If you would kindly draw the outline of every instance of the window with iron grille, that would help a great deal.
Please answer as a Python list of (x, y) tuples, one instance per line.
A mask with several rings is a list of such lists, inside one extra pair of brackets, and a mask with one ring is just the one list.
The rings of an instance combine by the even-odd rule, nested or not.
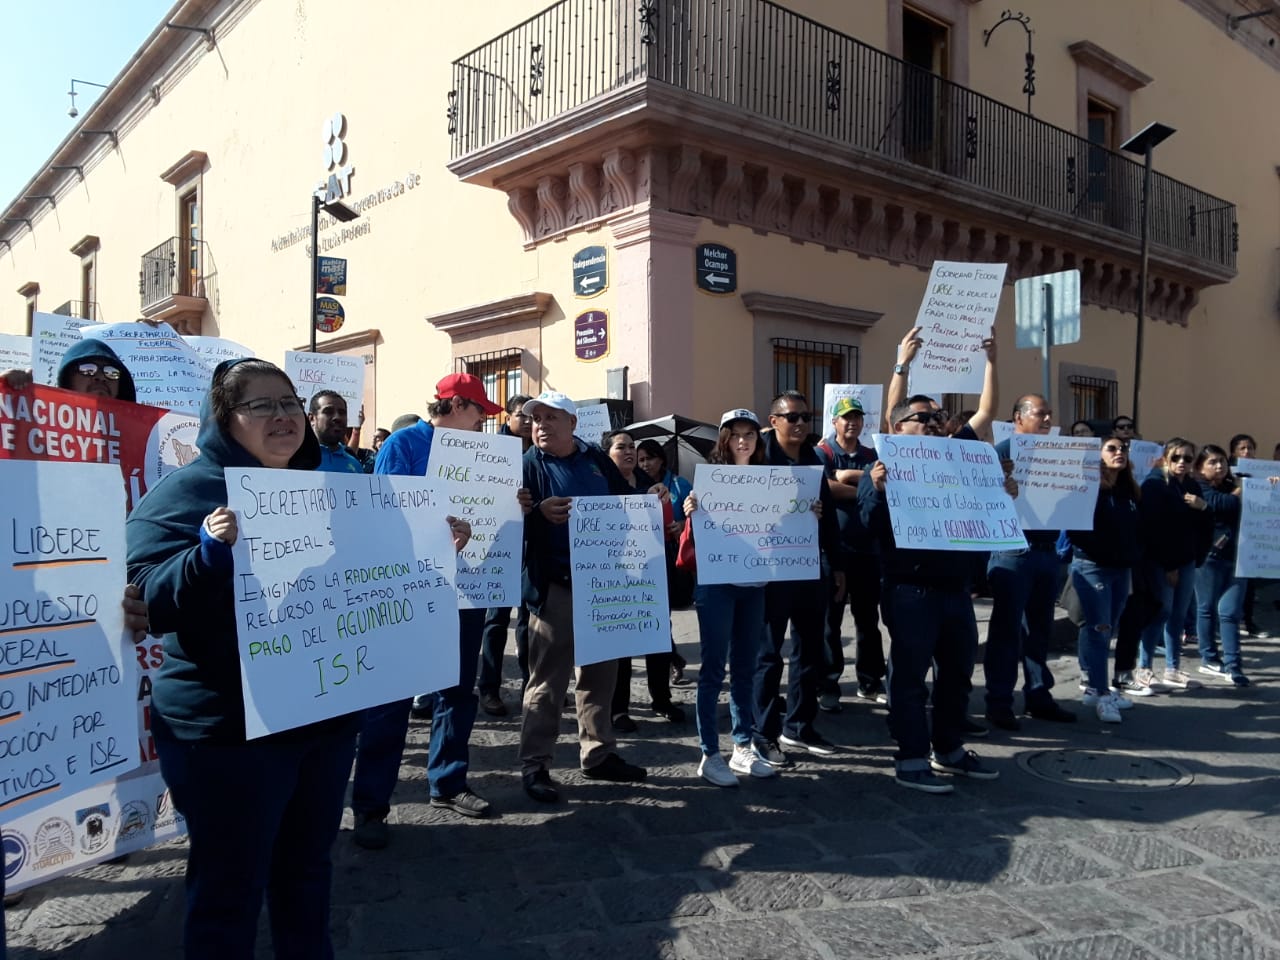
[[(485, 353), (457, 358), (455, 362), (455, 372), (468, 373), (479, 378), (483, 382), (486, 395), (493, 402), (505, 408), (508, 398), (522, 392), (523, 380), (523, 350), (510, 350)], [(505, 412), (485, 419), (484, 432), (496, 433), (505, 419)]]
[(790, 390), (797, 390), (808, 396), (811, 407), (821, 407), (825, 385), (829, 383), (845, 383), (858, 382), (858, 348), (846, 344), (775, 337), (772, 341), (774, 364), (774, 395)]
[(1071, 391), (1073, 411), (1073, 420), (1113, 420), (1117, 414), (1117, 398), (1118, 384), (1117, 380), (1073, 375), (1068, 378)]

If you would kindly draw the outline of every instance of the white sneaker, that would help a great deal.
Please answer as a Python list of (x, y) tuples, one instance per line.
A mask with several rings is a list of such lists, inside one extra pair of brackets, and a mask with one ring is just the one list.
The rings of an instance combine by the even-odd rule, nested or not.
[(1122, 710), (1131, 709), (1134, 705), (1133, 701), (1116, 693), (1109, 691), (1100, 696), (1091, 687), (1082, 698), (1082, 705), (1087, 706), (1096, 705), (1100, 704), (1102, 700), (1109, 698), (1115, 702), (1116, 709)]
[(698, 774), (705, 780), (717, 786), (724, 787), (738, 787), (737, 777), (730, 771), (721, 754), (717, 753), (712, 755), (704, 755), (698, 767)]
[(1107, 723), (1118, 723), (1122, 722), (1121, 709), (1117, 702), (1119, 698), (1112, 694), (1108, 694), (1096, 698), (1096, 712), (1100, 721)]
[(1168, 686), (1185, 689), (1192, 689), (1199, 688), (1201, 685), (1198, 681), (1191, 678), (1186, 672), (1176, 668), (1166, 668), (1163, 675), (1163, 683)]
[(750, 745), (735, 745), (734, 749), (729, 761), (728, 768), (736, 773), (749, 775), (758, 778), (768, 778), (778, 776), (777, 768), (762, 760), (756, 755)]

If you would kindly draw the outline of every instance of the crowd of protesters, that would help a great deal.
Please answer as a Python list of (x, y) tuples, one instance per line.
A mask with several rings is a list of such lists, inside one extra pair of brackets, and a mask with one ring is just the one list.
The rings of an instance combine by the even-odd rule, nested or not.
[[(438, 382), (425, 419), (407, 414), (362, 450), (342, 396), (325, 390), (304, 404), (285, 372), (263, 360), (220, 363), (202, 410), (198, 458), (157, 484), (128, 517), (128, 624), (164, 636), (165, 661), (153, 686), (152, 722), (162, 773), (188, 829), (186, 956), (250, 958), (264, 899), (277, 957), (332, 957), (328, 928), (331, 852), (354, 764), (355, 843), (376, 850), (391, 842), (387, 823), (412, 713), (432, 718), (426, 768), (431, 804), (468, 817), (486, 818), (493, 807), (467, 785), (468, 744), (478, 710), (498, 719), (511, 712), (502, 698), (503, 663), (512, 609), (464, 610), (459, 613), (460, 678), (451, 688), (257, 739), (246, 740), (232, 591), (236, 515), (226, 507), (225, 468), (250, 466), (425, 476), (436, 428), (480, 430), (489, 416), (506, 414), (499, 429), (523, 441), (524, 599), (514, 616), (522, 699), (517, 763), (527, 797), (543, 805), (560, 801), (553, 754), (572, 681), (581, 773), (586, 779), (639, 784), (647, 774), (620, 754), (617, 735), (633, 733), (630, 659), (575, 666), (568, 523), (576, 497), (642, 492), (663, 501), (673, 604), (696, 609), (700, 654), (693, 713), (701, 755), (689, 773), (723, 789), (784, 772), (798, 755), (825, 758), (842, 750), (818, 729), (821, 715), (842, 710), (845, 609), (854, 623), (852, 696), (887, 713), (896, 784), (928, 793), (952, 792), (952, 776), (994, 781), (999, 773), (966, 745), (996, 729), (1017, 732), (1024, 722), (1071, 723), (1084, 716), (1056, 696), (1047, 652), (1057, 604), (1066, 605), (1077, 625), (1082, 704), (1102, 723), (1117, 723), (1136, 699), (1197, 684), (1182, 662), (1184, 643), (1195, 647), (1198, 674), (1226, 689), (1249, 686), (1241, 638), (1264, 635), (1250, 622), (1250, 585), (1235, 576), (1241, 483), (1258, 445), (1243, 434), (1223, 446), (1173, 437), (1150, 472), (1128, 459), (1137, 424), (1122, 416), (1101, 431), (1101, 479), (1091, 530), (1028, 532), (1026, 550), (982, 555), (902, 548), (895, 540), (887, 506), (887, 468), (862, 441), (866, 413), (856, 399), (839, 400), (827, 425), (803, 393), (783, 391), (763, 419), (746, 407), (724, 412), (709, 462), (729, 466), (818, 466), (823, 474), (816, 502), (821, 564), (814, 579), (763, 584), (702, 584), (673, 561), (681, 534), (699, 510), (699, 492), (673, 469), (661, 444), (621, 429), (599, 438), (578, 436), (576, 404), (554, 390), (494, 405), (477, 377), (455, 373)], [(903, 337), (888, 388), (882, 432), (984, 440), (999, 406), (995, 339), (986, 340), (985, 384), (977, 408), (952, 418), (929, 396), (908, 393), (909, 370), (922, 344), (919, 327)], [(132, 377), (106, 345), (88, 339), (67, 356), (57, 382), (65, 388), (122, 400), (134, 400)], [(673, 648), (644, 658), (650, 709), (673, 725), (686, 720), (672, 693), (686, 666)], [(970, 691), (979, 644), (973, 599), (980, 583), (993, 599), (984, 661), (986, 725), (970, 716)], [(1015, 433), (1048, 433), (1054, 414), (1044, 397), (1030, 392), (1011, 405)], [(718, 709), (727, 675), (731, 751), (722, 755)], [(460, 551), (471, 534), (465, 521), (443, 516)], [(22, 371), (0, 374), (16, 390), (31, 382)], [(1097, 424), (1077, 420), (1070, 435), (1095, 436)]]

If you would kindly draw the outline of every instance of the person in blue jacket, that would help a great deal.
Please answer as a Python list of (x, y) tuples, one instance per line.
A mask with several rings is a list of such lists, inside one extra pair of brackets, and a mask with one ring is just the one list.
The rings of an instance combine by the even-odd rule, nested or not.
[[(1248, 687), (1249, 680), (1243, 671), (1240, 640), (1244, 608), (1245, 580), (1235, 576), (1240, 524), (1242, 482), (1232, 475), (1226, 450), (1209, 443), (1203, 447), (1197, 456), (1194, 473), (1201, 487), (1201, 496), (1212, 519), (1212, 525), (1199, 552), (1200, 566), (1196, 569), (1195, 594), (1197, 609), (1197, 635), (1200, 659), (1199, 672), (1227, 680), (1239, 687)], [(1218, 644), (1219, 634), (1221, 639), (1221, 656)]]
[(329, 928), (331, 847), (339, 827), (355, 743), (356, 717), (339, 717), (253, 740), (246, 739), (234, 600), (232, 548), (237, 536), (236, 515), (228, 509), (224, 469), (243, 466), (313, 471), (319, 462), (319, 449), (294, 386), (282, 370), (267, 361), (250, 359), (225, 361), (216, 368), (202, 410), (198, 458), (165, 477), (136, 506), (127, 523), (128, 577), (142, 589), (154, 635), (164, 635), (164, 659), (151, 694), (153, 731), (162, 773), (176, 809), (185, 817), (189, 837), (184, 930), (185, 960), (251, 960), (265, 894), (276, 958), (319, 960), (334, 957)]

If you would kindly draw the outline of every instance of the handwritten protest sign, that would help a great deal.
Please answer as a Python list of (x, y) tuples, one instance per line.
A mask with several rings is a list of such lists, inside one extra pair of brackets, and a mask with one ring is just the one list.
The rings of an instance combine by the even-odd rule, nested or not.
[(1129, 445), (1129, 458), (1135, 479), (1140, 484), (1145, 480), (1150, 471), (1160, 460), (1163, 454), (1163, 445), (1157, 442), (1141, 440), (1130, 440)]
[(872, 436), (881, 429), (883, 402), (883, 385), (833, 384), (826, 384), (824, 388), (823, 409), (823, 437), (829, 442), (834, 441), (835, 433), (832, 423), (836, 402), (847, 397), (858, 400), (864, 411), (864, 425), (858, 441), (868, 447), (872, 444)]
[[(0, 721), (3, 725), (3, 758), (0, 762), (0, 816), (38, 808), (57, 798), (139, 766), (136, 749), (135, 668), (125, 654), (122, 600), (125, 584), (124, 493), (115, 468), (104, 464), (54, 464), (11, 460), (0, 463), (0, 485), (8, 491), (30, 491), (30, 496), (6, 497), (0, 505), (0, 658)], [(51, 845), (34, 853), (55, 865), (65, 853)]]
[(1032, 434), (1016, 434), (1011, 437), (1010, 453), (1014, 463), (1013, 477), (1020, 489), (1014, 505), (1023, 530), (1091, 530), (1099, 486), (1101, 440), (1097, 438), (1060, 437)]
[(81, 329), (82, 337), (100, 340), (111, 348), (133, 377), (138, 402), (196, 416), (211, 384), (210, 368), (196, 351), (167, 323), (155, 324), (135, 323), (90, 325)]
[(818, 521), (811, 507), (820, 495), (822, 468), (815, 466), (791, 467), (696, 465), (694, 486), (699, 506), (692, 519), (698, 581), (704, 584), (727, 583), (741, 584), (814, 579), (820, 572)]
[(28, 336), (12, 334), (0, 334), (0, 371), (10, 369), (17, 369), (26, 370), (32, 368), (32, 338)]
[(964, 550), (1007, 550), (1027, 547), (1012, 500), (1004, 488), (1005, 476), (993, 446), (983, 442), (915, 435), (875, 435), (876, 452), (888, 469), (885, 495), (897, 548), (909, 549)]
[(223, 338), (207, 336), (183, 336), (184, 340), (205, 362), (211, 372), (221, 361), (255, 357), (254, 352), (236, 342)]
[(574, 662), (579, 666), (617, 658), (669, 651), (671, 638), (662, 510), (656, 495), (573, 497), (570, 525), (570, 557), (573, 588)]
[(981, 344), (991, 334), (1000, 300), (1007, 265), (1003, 263), (966, 263), (935, 261), (929, 276), (927, 289), (916, 318), (924, 343), (910, 369), (910, 388), (912, 393), (980, 393), (983, 385), (986, 357)]
[(577, 407), (577, 425), (575, 429), (575, 435), (589, 443), (598, 445), (603, 435), (612, 429), (607, 404), (600, 403)]
[(0, 381), (0, 460), (12, 459), (65, 461), (115, 464), (122, 473), (130, 506), (138, 501), (146, 490), (169, 472), (199, 455), (195, 444), (199, 426), (198, 419), (144, 405), (86, 395), (37, 384), (23, 391), (12, 391)]
[(516, 497), (522, 481), (522, 442), (518, 437), (436, 428), (432, 443), (428, 470), (435, 489), (439, 493), (447, 514), (466, 519), (471, 525), (472, 537), (457, 559), (458, 606), (463, 609), (519, 606), (522, 557), (523, 514)]
[(349, 413), (353, 418), (362, 405), (364, 396), (365, 364), (362, 358), (337, 354), (297, 351), (285, 351), (285, 371), (293, 382), (300, 396), (306, 401), (322, 390), (334, 390), (347, 401)]
[(1280, 485), (1272, 485), (1269, 479), (1245, 478), (1241, 498), (1241, 514), (1235, 576), (1245, 578), (1280, 579)]
[(1274, 476), (1280, 476), (1280, 461), (1247, 458), (1238, 460), (1232, 471), (1237, 477), (1245, 477), (1268, 478)]
[(236, 615), (247, 738), (253, 738), (458, 684), (459, 671), (457, 598), (454, 585), (456, 561), (444, 505), (426, 478), (257, 469), (226, 470), (228, 505), (238, 514), (239, 534), (234, 546)]
[(57, 373), (64, 355), (69, 348), (79, 343), (82, 338), (80, 330), (94, 322), (86, 319), (38, 312), (33, 314), (32, 329), (32, 348), (31, 365), (35, 382), (40, 384), (57, 385)]

